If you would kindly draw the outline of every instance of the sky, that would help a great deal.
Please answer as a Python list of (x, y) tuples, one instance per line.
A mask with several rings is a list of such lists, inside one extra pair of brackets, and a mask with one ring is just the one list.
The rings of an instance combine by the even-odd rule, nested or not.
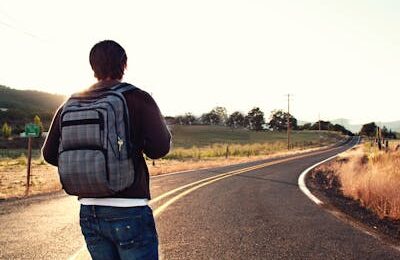
[(137, 1), (39, 1), (1, 0), (0, 5), (0, 84), (19, 89), (31, 89), (67, 95), (85, 88), (96, 82), (88, 61), (89, 51), (94, 44), (105, 39), (115, 40), (125, 48), (128, 56), (128, 68), (123, 79), (152, 94), (164, 115), (176, 115), (188, 112), (198, 115), (209, 111), (216, 106), (225, 106), (230, 114), (237, 110), (246, 113), (253, 107), (261, 107), (267, 119), (273, 109), (287, 109), (287, 94), (291, 94), (290, 111), (297, 119), (306, 121), (329, 120), (346, 117), (353, 123), (400, 120), (398, 109), (400, 94), (400, 1), (378, 0), (374, 1), (362, 0), (287, 0), (271, 1), (265, 0)]

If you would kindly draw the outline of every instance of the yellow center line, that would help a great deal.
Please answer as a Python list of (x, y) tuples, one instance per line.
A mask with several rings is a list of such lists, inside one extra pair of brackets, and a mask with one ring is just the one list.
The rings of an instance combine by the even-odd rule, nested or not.
[(340, 148), (338, 147), (323, 151), (321, 151), (310, 154), (297, 156), (278, 160), (257, 165), (236, 170), (210, 177), (202, 179), (198, 181), (182, 186), (170, 191), (163, 194), (150, 201), (151, 204), (161, 200), (181, 190), (194, 186), (191, 188), (184, 191), (173, 197), (155, 209), (153, 213), (155, 217), (162, 213), (166, 208), (178, 200), (182, 198), (196, 190), (200, 188), (213, 183), (220, 180), (240, 174), (246, 172), (278, 164), (285, 162), (307, 157), (312, 155), (316, 155), (333, 150)]
[[(151, 200), (150, 205), (184, 189), (195, 186), (189, 189), (188, 189), (173, 197), (154, 210), (153, 214), (155, 218), (162, 213), (166, 208), (178, 200), (184, 197), (194, 191), (200, 188), (220, 180), (246, 172), (253, 170), (258, 169), (285, 162), (323, 153), (335, 150), (342, 147), (337, 147), (321, 151), (316, 152), (278, 160), (261, 164), (232, 171), (220, 174), (187, 184), (167, 192)], [(73, 260), (82, 259), (91, 259), (84, 245), (81, 249), (72, 256), (67, 259)]]

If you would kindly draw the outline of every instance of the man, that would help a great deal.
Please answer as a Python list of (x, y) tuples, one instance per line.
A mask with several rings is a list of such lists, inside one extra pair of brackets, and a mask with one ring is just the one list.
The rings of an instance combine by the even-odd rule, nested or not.
[[(147, 204), (150, 199), (149, 182), (149, 173), (142, 153), (153, 159), (161, 158), (169, 152), (171, 137), (164, 120), (157, 105), (151, 96), (144, 91), (137, 88), (123, 93), (128, 110), (131, 128), (130, 134), (134, 149), (132, 156), (134, 164), (135, 176), (133, 184), (127, 188), (111, 196), (97, 198), (78, 197), (81, 204), (80, 215), (80, 225), (89, 251), (93, 259), (158, 259), (158, 240), (152, 211)], [(127, 56), (124, 50), (116, 41), (106, 40), (95, 44), (89, 53), (90, 64), (98, 81), (86, 91), (99, 91), (106, 90), (121, 83), (122, 78), (127, 65)], [(60, 115), (63, 110), (63, 106), (58, 109), (54, 117), (42, 151), (45, 160), (52, 165), (58, 166), (58, 154), (61, 134), (60, 127)]]

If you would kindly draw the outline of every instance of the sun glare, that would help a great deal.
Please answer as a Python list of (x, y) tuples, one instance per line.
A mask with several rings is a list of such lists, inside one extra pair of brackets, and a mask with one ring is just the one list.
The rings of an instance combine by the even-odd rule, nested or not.
[[(351, 120), (396, 120), (397, 100), (400, 77), (396, 69), (400, 67), (400, 47), (394, 43), (399, 40), (400, 20), (395, 12), (381, 4), (364, 4), (342, 1), (320, 5), (306, 1), (280, 2), (255, 1), (250, 3), (225, 1), (205, 1), (196, 4), (177, 1), (166, 3), (160, 2), (158, 8), (146, 2), (121, 3), (110, 6), (97, 5), (96, 19), (92, 19), (91, 4), (85, 3), (76, 8), (77, 2), (57, 4), (47, 1), (45, 9), (27, 1), (24, 11), (14, 1), (0, 6), (0, 30), (3, 35), (0, 68), (0, 83), (14, 88), (31, 89), (68, 95), (92, 85), (95, 81), (88, 60), (88, 53), (93, 44), (104, 39), (116, 39), (128, 52), (128, 68), (125, 79), (151, 93), (159, 102), (166, 114), (174, 115), (189, 112), (200, 114), (218, 105), (226, 107), (230, 110), (247, 111), (257, 105), (268, 111), (285, 108), (284, 93), (294, 93), (293, 112), (306, 120), (315, 120), (319, 113), (330, 118), (347, 118)], [(97, 19), (99, 14), (105, 15), (114, 11), (120, 14), (120, 19)], [(376, 96), (375, 89), (388, 94), (379, 100)], [(377, 112), (375, 107), (381, 107), (386, 113)], [(74, 20), (69, 16), (74, 12)]]

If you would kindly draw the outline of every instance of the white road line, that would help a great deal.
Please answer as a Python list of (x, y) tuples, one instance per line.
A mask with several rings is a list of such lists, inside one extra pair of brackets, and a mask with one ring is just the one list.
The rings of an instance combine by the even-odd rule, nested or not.
[[(264, 163), (258, 164), (219, 174), (190, 183), (164, 193), (153, 199), (148, 203), (152, 204), (165, 198), (179, 191), (190, 187), (196, 185), (198, 185), (185, 191), (177, 195), (161, 205), (153, 211), (154, 217), (158, 216), (163, 211), (170, 205), (175, 202), (181, 198), (198, 189), (202, 187), (222, 179), (236, 175), (241, 173), (266, 167), (284, 162), (298, 159), (310, 156), (314, 154), (318, 154), (323, 153), (329, 150), (325, 150), (321, 151), (317, 150), (315, 152), (311, 152), (311, 154), (300, 154), (296, 156), (280, 159), (275, 160)], [(91, 259), (87, 254), (86, 245), (84, 245), (74, 254), (67, 260)], [(159, 177), (178, 174), (186, 172), (198, 171), (199, 169), (191, 170), (179, 172), (156, 176), (152, 177)], [(330, 150), (334, 150), (340, 147), (332, 148)], [(203, 170), (209, 169), (213, 169), (211, 168), (206, 168)]]
[[(182, 192), (171, 199), (164, 203), (154, 210), (153, 214), (155, 218), (170, 205), (188, 194), (202, 187), (210, 184), (219, 180), (239, 174), (245, 172), (269, 166), (270, 165), (277, 164), (285, 161), (292, 160), (299, 157), (295, 157), (293, 158), (289, 158), (260, 164), (235, 170), (199, 180), (177, 188), (170, 191), (166, 192), (155, 198), (150, 201), (150, 204), (152, 204), (179, 191), (189, 187), (195, 186)], [(90, 258), (86, 249), (86, 245), (84, 245), (74, 254), (67, 260), (85, 260)], [(199, 184), (196, 186), (193, 185)]]
[[(339, 156), (341, 153), (333, 156), (311, 166), (302, 172), (298, 180), (298, 185), (302, 192), (311, 200), (315, 203), (320, 206), (324, 204), (324, 203), (311, 193), (305, 184), (305, 179), (307, 175), (310, 171), (318, 166)], [(329, 209), (328, 212), (355, 228), (366, 234), (375, 238), (384, 243), (384, 240), (377, 234), (371, 232), (355, 221), (349, 220), (351, 219), (346, 218), (346, 214), (340, 211)], [(400, 247), (396, 245), (390, 244), (391, 247), (400, 252)], [(361, 138), (359, 135), (357, 142), (352, 146), (349, 149), (354, 146), (360, 144)]]
[[(153, 204), (177, 192), (195, 185), (214, 179), (227, 175), (231, 176), (231, 175), (236, 173), (237, 172), (241, 172), (244, 170), (252, 170), (276, 164), (283, 162), (289, 161), (302, 158), (309, 156), (313, 154), (319, 154), (327, 151), (317, 151), (310, 154), (301, 154), (274, 160), (263, 163), (261, 163), (251, 166), (241, 168), (227, 172), (218, 174), (210, 177), (204, 178), (194, 182), (178, 187), (172, 190), (166, 192), (153, 199), (148, 203)], [(340, 148), (338, 147), (336, 148), (332, 148), (332, 150)]]
[(302, 172), (298, 180), (298, 185), (302, 192), (311, 200), (315, 203), (322, 206), (323, 202), (313, 195), (307, 187), (305, 183), (305, 179), (307, 175), (311, 170), (324, 163), (338, 156), (339, 154), (336, 155), (322, 161), (311, 166)]
[[(324, 203), (311, 193), (311, 192), (307, 187), (305, 183), (305, 180), (308, 173), (313, 169), (320, 165), (337, 157), (342, 153), (339, 153), (335, 155), (326, 159), (311, 166), (305, 170), (301, 173), (298, 179), (298, 185), (301, 191), (311, 200), (315, 203), (319, 205), (321, 205)], [(357, 142), (353, 145), (349, 147), (349, 149), (360, 143), (361, 138), (359, 135), (358, 138)]]
[[(199, 188), (212, 183), (221, 179), (235, 175), (246, 171), (250, 171), (256, 169), (268, 166), (268, 165), (281, 162), (282, 160), (278, 160), (276, 161), (270, 162), (248, 167), (243, 168), (220, 174), (206, 178), (181, 186), (177, 188), (164, 193), (150, 201), (150, 204), (154, 204), (154, 203), (182, 190), (198, 184), (200, 184), (179, 194), (166, 202), (156, 209), (153, 213), (154, 217), (158, 216), (161, 212), (165, 210), (169, 205), (193, 191), (199, 189)], [(85, 260), (90, 258), (86, 249), (86, 243), (78, 251), (68, 258), (68, 260)]]
[[(84, 258), (83, 254), (85, 253), (86, 245), (85, 243), (85, 245), (81, 247), (78, 251), (73, 254), (72, 256), (68, 257), (68, 260), (75, 260), (84, 259)], [(89, 258), (90, 260), (90, 257)]]
[[(226, 165), (211, 167), (206, 167), (179, 171), (151, 176), (149, 177), (152, 179), (157, 179), (157, 178), (186, 173), (198, 171), (203, 171), (217, 168), (221, 167), (232, 166), (239, 166), (242, 164), (257, 162), (257, 160), (253, 161), (250, 161), (240, 162), (236, 164), (230, 165)], [(299, 152), (297, 155), (300, 154), (316, 152), (321, 150), (328, 149), (335, 146), (335, 145), (345, 143), (343, 142), (338, 142), (340, 143), (335, 143), (333, 144), (320, 147), (314, 150), (314, 148), (307, 149)], [(280, 155), (276, 156), (272, 156), (267, 158), (265, 158), (266, 160), (271, 159), (277, 159), (280, 157), (285, 157), (286, 155)], [(296, 155), (296, 153), (295, 153), (294, 154), (290, 154), (287, 156)], [(264, 160), (264, 159), (260, 159), (260, 160)]]
[[(284, 161), (297, 159), (309, 156), (312, 154), (306, 154), (304, 155), (300, 153), (300, 154), (282, 158), (284, 159), (279, 159), (279, 157), (275, 160), (269, 161), (265, 163), (257, 164), (250, 166), (241, 168), (227, 172), (218, 174), (210, 177), (201, 179), (197, 181), (181, 186), (174, 189), (166, 192), (162, 194), (157, 197), (150, 200), (149, 204), (153, 204), (177, 192), (190, 187), (198, 184), (204, 182), (226, 175), (231, 175), (231, 174), (244, 169), (250, 169), (254, 167), (261, 167), (259, 166), (265, 167), (262, 165), (270, 165), (271, 161), (273, 163), (285, 162)], [(313, 154), (318, 154), (326, 151), (320, 151), (316, 150), (318, 151), (313, 152)], [(172, 175), (182, 173), (184, 172), (177, 172), (176, 173), (166, 174), (167, 175)], [(197, 171), (199, 170), (190, 170), (188, 171), (183, 171), (186, 172)], [(205, 168), (202, 170), (212, 169), (214, 168)], [(159, 177), (164, 176), (166, 175), (160, 175), (161, 176)], [(331, 148), (334, 149), (338, 149), (336, 148)]]

